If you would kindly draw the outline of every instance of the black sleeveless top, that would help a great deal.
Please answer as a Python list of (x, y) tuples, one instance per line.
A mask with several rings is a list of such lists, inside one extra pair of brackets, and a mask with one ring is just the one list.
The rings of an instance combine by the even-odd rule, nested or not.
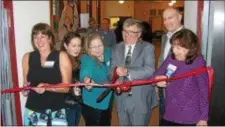
[[(27, 76), (27, 81), (31, 83), (32, 86), (36, 86), (40, 83), (44, 83), (53, 84), (61, 83), (62, 79), (59, 64), (59, 51), (52, 51), (49, 55), (46, 60), (46, 62), (54, 62), (54, 65), (51, 67), (42, 67), (41, 64), (40, 58), (40, 54), (38, 51), (34, 51), (30, 53), (29, 60), (29, 70)], [(54, 111), (60, 109), (64, 108), (65, 106), (64, 102), (65, 98), (65, 94), (63, 93), (58, 93), (46, 91), (42, 94), (39, 94), (32, 90), (29, 93), (26, 104), (26, 108), (39, 112), (42, 112), (46, 110), (46, 109), (50, 109)]]
[(75, 83), (79, 81), (79, 77), (80, 69), (76, 69), (78, 70), (73, 70), (72, 73), (72, 83)]

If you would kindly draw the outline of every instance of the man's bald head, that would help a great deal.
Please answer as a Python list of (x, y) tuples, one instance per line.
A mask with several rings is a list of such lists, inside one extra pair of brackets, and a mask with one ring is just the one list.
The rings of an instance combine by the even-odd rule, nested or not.
[(170, 11), (168, 12), (173, 12), (179, 14), (181, 14), (179, 10), (176, 8), (173, 7), (169, 7), (167, 8), (162, 12), (164, 13)]
[(171, 7), (167, 8), (163, 11), (163, 16), (164, 24), (167, 30), (171, 32), (173, 32), (177, 30), (177, 29), (181, 27), (181, 24), (182, 16), (180, 12), (180, 11), (175, 8)]

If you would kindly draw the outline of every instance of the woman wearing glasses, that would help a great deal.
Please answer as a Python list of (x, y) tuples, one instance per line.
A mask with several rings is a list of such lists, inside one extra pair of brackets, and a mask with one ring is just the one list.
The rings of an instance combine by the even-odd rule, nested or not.
[[(106, 83), (109, 81), (108, 76), (108, 72), (110, 64), (110, 59), (111, 53), (109, 49), (108, 48), (104, 48), (103, 41), (100, 35), (96, 34), (91, 34), (86, 38), (85, 45), (85, 50), (86, 54), (85, 54), (81, 57), (80, 76), (80, 81), (82, 82), (89, 83), (94, 82), (100, 84)], [(107, 110), (109, 106), (110, 100), (112, 93), (111, 93), (104, 98), (101, 102), (97, 103), (96, 100), (102, 93), (105, 89), (106, 88), (98, 88), (90, 86), (85, 86), (82, 91), (82, 94), (84, 106), (82, 106), (82, 113), (87, 127), (88, 126), (101, 126), (99, 125), (109, 126), (110, 124), (110, 118), (108, 114)]]

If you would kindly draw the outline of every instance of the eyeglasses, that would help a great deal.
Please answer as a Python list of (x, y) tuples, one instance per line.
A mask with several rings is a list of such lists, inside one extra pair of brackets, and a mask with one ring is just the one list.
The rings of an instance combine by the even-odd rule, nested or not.
[(103, 45), (99, 45), (97, 46), (88, 47), (93, 50), (99, 49), (104, 47), (103, 46)]
[(127, 36), (136, 36), (139, 32), (140, 34), (140, 31), (136, 31), (126, 30), (121, 31)]

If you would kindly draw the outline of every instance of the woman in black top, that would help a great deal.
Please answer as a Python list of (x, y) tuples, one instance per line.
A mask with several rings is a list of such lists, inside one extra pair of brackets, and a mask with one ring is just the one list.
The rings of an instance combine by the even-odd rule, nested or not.
[[(68, 32), (64, 37), (63, 42), (61, 46), (61, 50), (66, 51), (70, 58), (72, 65), (72, 82), (74, 83), (79, 81), (79, 76), (80, 68), (79, 70), (80, 62), (79, 57), (80, 57), (82, 49), (82, 40), (79, 34), (78, 34), (74, 32)], [(68, 123), (68, 126), (77, 126), (79, 123), (81, 115), (81, 107), (79, 103), (81, 103), (82, 102), (81, 93), (80, 94), (81, 90), (79, 87), (73, 87), (69, 89), (70, 93), (71, 94), (76, 96), (71, 97), (71, 95), (67, 95), (66, 101), (71, 101), (71, 98), (74, 98), (74, 102), (68, 102), (68, 104), (74, 103), (76, 103), (72, 105), (68, 105), (68, 107), (66, 110), (67, 119)]]
[(25, 87), (28, 83), (33, 87), (38, 87), (40, 88), (35, 88), (29, 91), (23, 92), (24, 96), (28, 96), (25, 107), (24, 121), (24, 125), (67, 125), (66, 117), (65, 112), (65, 107), (66, 107), (64, 102), (65, 98), (65, 93), (68, 93), (69, 88), (41, 88), (42, 86), (49, 85), (53, 85), (61, 83), (70, 83), (71, 81), (72, 70), (71, 63), (68, 56), (65, 52), (61, 52), (54, 50), (54, 38), (53, 34), (49, 25), (44, 23), (38, 23), (33, 27), (31, 35), (34, 51), (26, 53), (23, 57), (22, 65), (23, 67), (23, 76)]

